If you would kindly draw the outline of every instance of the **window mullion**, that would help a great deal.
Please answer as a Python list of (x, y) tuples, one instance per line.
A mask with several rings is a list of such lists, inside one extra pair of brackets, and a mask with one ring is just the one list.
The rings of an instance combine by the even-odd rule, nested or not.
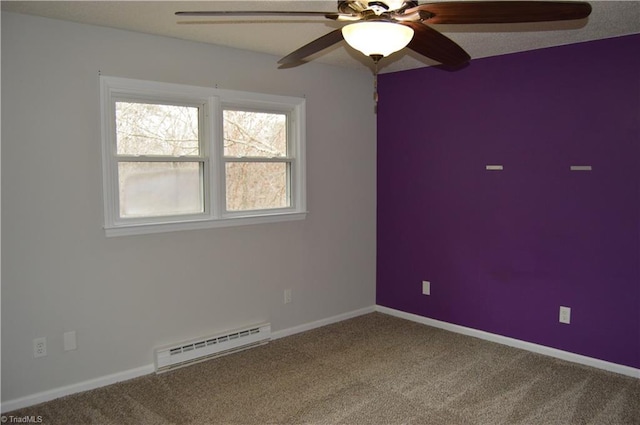
[(224, 164), (222, 160), (223, 144), (223, 124), (221, 103), (219, 97), (212, 97), (208, 99), (208, 107), (209, 115), (206, 120), (206, 124), (209, 130), (205, 132), (205, 143), (210, 159), (208, 184), (209, 182), (210, 212), (212, 218), (218, 219), (222, 216), (224, 208)]

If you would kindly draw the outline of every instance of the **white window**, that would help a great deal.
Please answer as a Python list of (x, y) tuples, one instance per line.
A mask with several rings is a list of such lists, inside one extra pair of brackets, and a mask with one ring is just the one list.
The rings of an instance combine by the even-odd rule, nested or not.
[(103, 167), (105, 214), (105, 228), (107, 236), (146, 233), (302, 219), (306, 214), (305, 195), (304, 119), (305, 99), (117, 78), (101, 76)]

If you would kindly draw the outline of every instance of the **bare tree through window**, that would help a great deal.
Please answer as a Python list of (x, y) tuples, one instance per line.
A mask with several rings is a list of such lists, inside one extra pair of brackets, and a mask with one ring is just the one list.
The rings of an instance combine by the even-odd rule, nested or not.
[(145, 217), (175, 215), (200, 213), (204, 211), (203, 188), (203, 178), (204, 164), (199, 158), (201, 151), (199, 133), (199, 107), (146, 103), (116, 102), (116, 148), (119, 159), (118, 166), (120, 217)]
[[(116, 149), (119, 160), (118, 164), (120, 217), (145, 217), (202, 213), (204, 209), (204, 163), (201, 159), (200, 122), (200, 112), (198, 107), (121, 101), (116, 103)], [(225, 110), (223, 114), (225, 191), (226, 211), (239, 211), (282, 208), (290, 207), (289, 185), (291, 164), (288, 157), (287, 114), (232, 110)]]
[(237, 211), (290, 207), (289, 187), (290, 166), (287, 138), (287, 118), (286, 114), (231, 110), (225, 110), (223, 114), (224, 126), (224, 149), (226, 184), (226, 210)]

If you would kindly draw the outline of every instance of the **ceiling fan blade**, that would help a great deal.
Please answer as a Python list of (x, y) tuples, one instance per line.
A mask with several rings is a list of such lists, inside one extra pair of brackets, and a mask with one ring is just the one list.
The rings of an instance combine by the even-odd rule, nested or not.
[(407, 47), (422, 55), (435, 60), (447, 66), (457, 67), (467, 63), (470, 59), (469, 54), (456, 43), (444, 35), (432, 28), (419, 22), (402, 22), (402, 24), (411, 27), (414, 31), (414, 35)]
[(444, 2), (423, 4), (407, 10), (407, 14), (421, 10), (433, 15), (425, 21), (431, 24), (453, 24), (516, 23), (585, 19), (591, 12), (591, 7), (589, 3), (583, 2), (522, 1), (473, 1), (471, 2)]
[(341, 29), (337, 29), (305, 45), (279, 60), (278, 63), (284, 65), (296, 63), (307, 57), (333, 45), (343, 40)]
[(177, 16), (200, 17), (223, 17), (246, 16), (317, 16), (328, 17), (331, 19), (335, 19), (331, 17), (336, 14), (332, 12), (308, 11), (179, 11), (174, 13)]

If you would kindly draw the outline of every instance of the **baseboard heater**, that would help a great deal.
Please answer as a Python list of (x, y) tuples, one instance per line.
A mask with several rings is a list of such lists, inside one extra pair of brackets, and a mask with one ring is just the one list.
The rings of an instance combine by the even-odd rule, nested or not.
[(176, 344), (155, 349), (155, 363), (156, 373), (162, 373), (180, 367), (233, 353), (268, 343), (271, 337), (271, 327), (269, 323), (263, 323), (229, 331)]

